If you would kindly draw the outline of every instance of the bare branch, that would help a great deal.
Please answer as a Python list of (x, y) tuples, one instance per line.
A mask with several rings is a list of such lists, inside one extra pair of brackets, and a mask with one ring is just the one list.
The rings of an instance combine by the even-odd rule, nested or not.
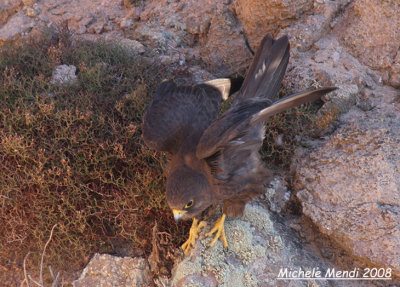
[(28, 277), (31, 281), (37, 285), (37, 286), (44, 287), (44, 286), (32, 278), (31, 275), (28, 275)]
[(52, 238), (53, 232), (57, 224), (54, 224), (51, 230), (51, 232), (49, 238), (44, 247), (42, 254), (40, 268), (40, 286), (44, 286), (43, 279), (43, 267), (44, 257), (46, 249)]
[(20, 286), (23, 287), (24, 283), (26, 283), (28, 287), (30, 287), (30, 286), (27, 273), (26, 266), (26, 261), (28, 257), (30, 254), (30, 252), (28, 252), (24, 258), (23, 263), (24, 280), (22, 281)]

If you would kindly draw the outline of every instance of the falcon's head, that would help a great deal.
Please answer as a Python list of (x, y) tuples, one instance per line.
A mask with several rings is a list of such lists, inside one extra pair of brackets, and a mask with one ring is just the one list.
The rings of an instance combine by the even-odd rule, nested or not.
[(166, 194), (168, 206), (172, 209), (176, 221), (190, 219), (197, 216), (213, 203), (211, 186), (205, 175), (189, 168), (185, 166), (181, 166), (172, 172), (167, 179)]

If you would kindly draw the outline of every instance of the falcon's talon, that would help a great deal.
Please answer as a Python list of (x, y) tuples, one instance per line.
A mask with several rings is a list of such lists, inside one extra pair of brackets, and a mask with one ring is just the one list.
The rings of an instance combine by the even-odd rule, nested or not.
[(193, 222), (191, 227), (188, 240), (181, 246), (184, 252), (185, 256), (188, 256), (190, 252), (191, 249), (195, 246), (195, 242), (199, 235), (198, 235), (201, 229), (202, 228), (206, 226), (208, 224), (204, 221), (201, 221), (199, 224), (197, 218), (193, 218)]
[(221, 218), (219, 218), (216, 222), (214, 226), (206, 235), (207, 236), (209, 236), (213, 234), (214, 233), (216, 233), (215, 237), (213, 239), (208, 245), (209, 247), (214, 245), (219, 238), (223, 243), (224, 247), (225, 248), (229, 247), (226, 239), (224, 227), (224, 223), (226, 216), (226, 214), (222, 214)]

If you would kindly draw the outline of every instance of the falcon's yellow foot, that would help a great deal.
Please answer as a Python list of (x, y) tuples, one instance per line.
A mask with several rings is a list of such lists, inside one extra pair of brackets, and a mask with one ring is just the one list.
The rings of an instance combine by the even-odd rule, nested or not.
[(214, 226), (206, 235), (207, 236), (209, 236), (216, 232), (216, 234), (212, 241), (207, 245), (209, 246), (213, 246), (219, 238), (223, 243), (225, 249), (228, 245), (225, 234), (224, 227), (224, 223), (226, 216), (226, 214), (222, 214), (221, 218), (219, 218), (216, 222)]
[(191, 249), (195, 246), (195, 242), (198, 237), (199, 237), (198, 233), (200, 232), (201, 228), (205, 227), (208, 224), (204, 221), (201, 221), (200, 224), (196, 218), (193, 218), (193, 222), (191, 228), (190, 227), (190, 232), (188, 240), (182, 245), (182, 248), (184, 252), (185, 256), (188, 256), (190, 252)]

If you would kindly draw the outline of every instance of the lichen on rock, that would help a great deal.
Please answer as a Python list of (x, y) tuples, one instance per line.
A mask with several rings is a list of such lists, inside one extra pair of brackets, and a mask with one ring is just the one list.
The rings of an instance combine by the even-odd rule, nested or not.
[[(218, 241), (213, 247), (206, 247), (211, 239), (203, 237), (207, 230), (201, 235), (191, 255), (176, 264), (172, 273), (171, 286), (187, 286), (196, 282), (197, 286), (265, 286), (275, 286), (279, 266), (292, 266), (295, 262), (288, 264), (288, 258), (299, 256), (304, 256), (302, 262), (306, 264), (323, 266), (304, 255), (283, 237), (285, 233), (280, 228), (276, 229), (267, 209), (261, 202), (256, 200), (246, 206), (243, 218), (228, 218), (224, 225), (228, 242), (228, 248), (224, 249), (222, 243)], [(275, 274), (274, 279), (267, 278), (266, 273)]]

